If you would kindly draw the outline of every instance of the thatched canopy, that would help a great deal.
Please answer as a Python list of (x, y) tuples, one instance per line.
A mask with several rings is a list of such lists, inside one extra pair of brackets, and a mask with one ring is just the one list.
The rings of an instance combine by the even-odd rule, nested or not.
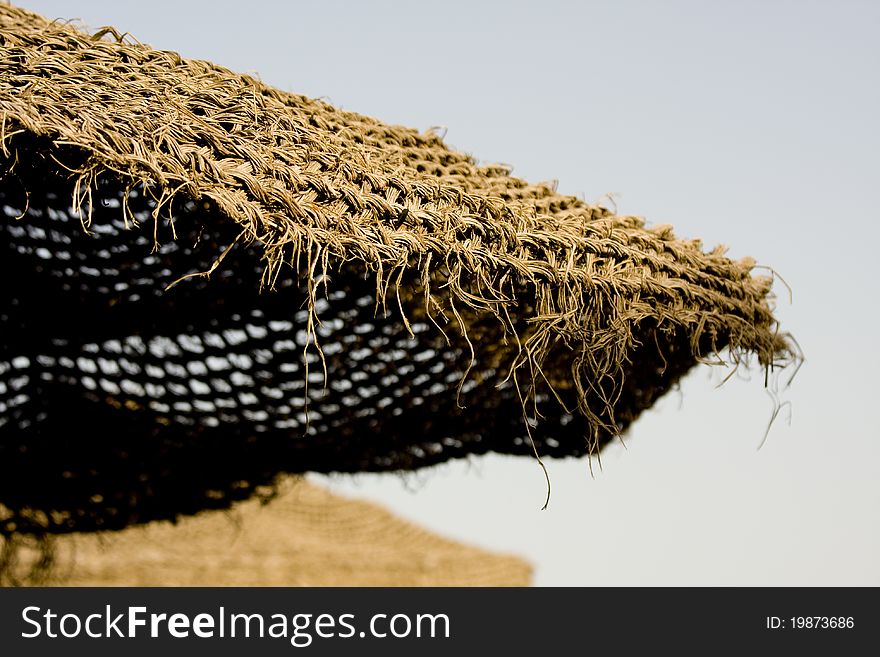
[[(75, 533), (59, 537), (54, 543), (54, 567), (35, 582), (45, 585), (86, 586), (529, 586), (532, 567), (519, 557), (500, 554), (443, 538), (395, 515), (375, 503), (351, 499), (304, 480), (284, 480), (278, 497), (265, 505), (254, 499), (234, 505), (232, 512), (213, 510), (183, 518), (177, 523), (162, 521), (111, 532)], [(12, 570), (24, 581), (28, 581), (30, 558), (39, 558), (39, 551), (21, 550), (18, 562)]]
[(149, 48), (108, 28), (93, 35), (10, 6), (0, 6), (0, 276), (0, 533), (97, 530), (225, 507), (271, 485), (278, 473), (415, 469), (452, 458), (489, 452), (558, 457), (592, 454), (625, 429), (696, 364), (722, 352), (734, 361), (751, 355), (764, 368), (787, 363), (792, 354), (768, 303), (771, 279), (752, 275), (754, 264), (676, 237), (671, 231), (514, 177), (502, 166), (481, 166), (432, 134), (391, 125), (272, 87), (212, 64)]

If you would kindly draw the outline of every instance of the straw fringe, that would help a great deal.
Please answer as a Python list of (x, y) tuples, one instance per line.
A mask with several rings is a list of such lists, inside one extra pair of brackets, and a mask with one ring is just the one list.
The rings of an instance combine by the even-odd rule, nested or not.
[[(56, 147), (73, 146), (85, 153), (84, 161), (71, 168), (75, 205), (83, 208), (83, 227), (89, 228), (88, 192), (102, 175), (117, 174), (129, 189), (142, 186), (156, 197), (156, 219), (178, 198), (207, 199), (241, 226), (242, 239), (264, 250), (267, 285), (279, 274), (282, 262), (326, 276), (333, 263), (356, 261), (375, 275), (380, 305), (403, 271), (417, 269), (429, 300), (449, 296), (439, 307), (451, 309), (453, 303), (493, 316), (514, 332), (507, 315), (526, 286), (533, 286), (534, 313), (514, 369), (539, 370), (552, 344), (563, 339), (578, 355), (576, 382), (614, 372), (635, 340), (629, 327), (643, 318), (685, 326), (694, 337), (724, 335), (732, 353), (755, 352), (764, 367), (792, 355), (778, 332), (766, 299), (772, 279), (751, 276), (752, 260), (730, 261), (719, 250), (703, 253), (699, 242), (676, 239), (667, 226), (645, 229), (642, 219), (617, 215), (541, 185), (528, 185), (498, 166), (480, 167), (470, 157), (449, 150), (437, 136), (392, 126), (300, 96), (284, 93), (223, 68), (103, 35), (91, 36), (12, 7), (1, 7), (4, 82), (0, 86), (4, 152), (12, 148), (18, 131), (51, 138)], [(436, 294), (436, 266), (442, 263), (444, 293)]]

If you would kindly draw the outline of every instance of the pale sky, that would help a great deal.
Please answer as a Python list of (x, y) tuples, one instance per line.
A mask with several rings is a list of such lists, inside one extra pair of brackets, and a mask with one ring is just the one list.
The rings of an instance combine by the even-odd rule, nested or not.
[(448, 536), (525, 557), (535, 565), (537, 585), (880, 585), (880, 432), (877, 421), (878, 389), (876, 254), (880, 244), (880, 84), (880, 2), (476, 2), (243, 2), (32, 0), (21, 5), (50, 17), (77, 17), (93, 29), (110, 23), (152, 46), (215, 62), (285, 90), (323, 98), (340, 107), (422, 130), (445, 125), (448, 143), (486, 162), (512, 163), (515, 174), (533, 181), (558, 179), (560, 191), (596, 201), (613, 192), (619, 211), (674, 225), (679, 236), (729, 245), (731, 257), (750, 255), (779, 272), (794, 290), (792, 305), (780, 283), (778, 315), (802, 345), (808, 360), (783, 399), (792, 402), (758, 450), (772, 407), (761, 373), (717, 387), (727, 371), (701, 366), (629, 430), (624, 446), (609, 447), (591, 478), (586, 460), (549, 461), (553, 493), (549, 509), (541, 512), (546, 482), (532, 459), (492, 456), (443, 465), (403, 479), (395, 474), (329, 478), (332, 490), (371, 499)]

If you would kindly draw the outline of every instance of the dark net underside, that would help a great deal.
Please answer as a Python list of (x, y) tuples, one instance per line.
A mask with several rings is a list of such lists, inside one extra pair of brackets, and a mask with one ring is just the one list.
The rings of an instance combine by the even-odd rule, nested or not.
[[(452, 324), (440, 329), (413, 309), (410, 334), (399, 313), (377, 308), (375, 276), (350, 263), (331, 272), (316, 308), (321, 323), (316, 329), (328, 375), (307, 329), (309, 316), (305, 281), (289, 268), (282, 270), (273, 290), (260, 289), (264, 264), (255, 245), (237, 244), (210, 278), (192, 277), (167, 290), (180, 276), (206, 271), (238, 234), (238, 227), (203, 202), (174, 205), (174, 224), (150, 217), (155, 205), (148, 194), (133, 190), (126, 201), (140, 221), (136, 227), (123, 219), (123, 185), (107, 176), (93, 193), (90, 232), (83, 230), (80, 210), (71, 207), (72, 182), (48, 163), (50, 158), (33, 157), (0, 179), (0, 534), (34, 530), (56, 532), (106, 529), (225, 507), (266, 487), (281, 473), (411, 470), (457, 457), (492, 452), (529, 455), (554, 456), (580, 456), (602, 445), (622, 430), (695, 363), (688, 336), (637, 326), (643, 347), (634, 350), (617, 384), (614, 414), (605, 427), (593, 426), (574, 407), (574, 392), (560, 401), (539, 386), (535, 406), (527, 406), (531, 441), (519, 394), (506, 375), (502, 327), (493, 317), (473, 328), (474, 364), (461, 384), (472, 353)], [(595, 414), (603, 416), (602, 382), (596, 384)], [(416, 291), (408, 297), (424, 306), (424, 298)]]

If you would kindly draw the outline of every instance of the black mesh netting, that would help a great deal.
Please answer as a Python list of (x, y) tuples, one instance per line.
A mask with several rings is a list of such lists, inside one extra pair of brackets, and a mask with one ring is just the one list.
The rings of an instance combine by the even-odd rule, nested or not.
[[(333, 270), (316, 307), (321, 323), (315, 330), (328, 371), (309, 336), (305, 279), (286, 268), (272, 290), (260, 288), (264, 266), (258, 250), (238, 243), (210, 278), (193, 277), (165, 290), (184, 274), (206, 271), (238, 234), (238, 228), (201, 202), (174, 208), (174, 224), (153, 221), (150, 195), (133, 191), (126, 201), (141, 225), (123, 221), (121, 185), (107, 179), (93, 192), (90, 232), (84, 230), (79, 209), (72, 209), (70, 180), (39, 157), (0, 181), (0, 333), (0, 502), (9, 510), (0, 526), (3, 535), (34, 521), (54, 532), (113, 528), (225, 506), (254, 492), (283, 472), (409, 470), (464, 455), (489, 452), (532, 454), (519, 392), (505, 377), (502, 328), (494, 319), (468, 327), (475, 362), (464, 379), (472, 348), (453, 327), (410, 318), (413, 338), (398, 313), (376, 306), (376, 279), (352, 265)], [(614, 426), (621, 430), (693, 364), (691, 344), (659, 331), (631, 357), (615, 409)], [(584, 415), (568, 413), (556, 398), (538, 389), (536, 406), (527, 406), (535, 448), (541, 456), (581, 455), (610, 439), (611, 431), (589, 426)], [(650, 375), (652, 386), (638, 386), (638, 371)], [(401, 290), (418, 284), (403, 278)], [(597, 414), (605, 403), (596, 397)]]

